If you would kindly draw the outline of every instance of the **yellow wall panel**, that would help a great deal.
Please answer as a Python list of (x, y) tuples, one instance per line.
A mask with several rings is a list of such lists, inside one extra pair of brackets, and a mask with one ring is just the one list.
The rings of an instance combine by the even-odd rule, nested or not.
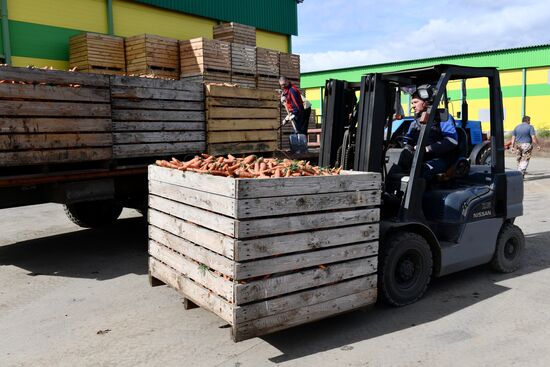
[(526, 82), (528, 85), (531, 84), (547, 84), (549, 81), (549, 71), (550, 69), (547, 67), (544, 67), (540, 68), (531, 68), (527, 69), (526, 74)]
[(115, 34), (126, 37), (145, 33), (149, 33), (182, 40), (201, 37), (213, 38), (213, 26), (218, 23), (213, 20), (185, 14), (179, 13), (121, 0), (115, 0), (113, 3), (113, 8), (114, 28)]
[(257, 42), (257, 46), (259, 47), (277, 50), (283, 52), (288, 52), (288, 36), (286, 35), (275, 33), (259, 30), (256, 31)]
[(33, 58), (14, 56), (12, 56), (12, 65), (14, 66), (23, 67), (27, 66), (32, 65), (36, 67), (52, 67), (59, 70), (68, 70), (69, 66), (69, 62), (62, 60), (56, 60)]
[(550, 106), (550, 96), (530, 96), (526, 98), (526, 115), (530, 116), (532, 125), (537, 129), (546, 128), (550, 128), (550, 115), (548, 111), (548, 106)]
[(305, 89), (305, 95), (307, 99), (311, 101), (316, 101), (314, 100), (320, 101), (321, 99), (321, 97), (320, 88), (308, 88), (310, 89)]
[(488, 88), (489, 84), (488, 83), (488, 78), (482, 77), (484, 78), (477, 78), (467, 79), (466, 84), (467, 89), (482, 88)]
[(503, 99), (503, 103), (505, 111), (504, 130), (507, 131), (512, 131), (517, 124), (521, 122), (522, 98), (520, 97), (511, 97)]
[(20, 21), (74, 29), (96, 32), (106, 33), (108, 31), (107, 20), (107, 11), (106, 0), (8, 0), (8, 15), (10, 19)]
[(513, 86), (522, 85), (522, 70), (506, 70), (504, 71), (499, 71), (501, 86)]

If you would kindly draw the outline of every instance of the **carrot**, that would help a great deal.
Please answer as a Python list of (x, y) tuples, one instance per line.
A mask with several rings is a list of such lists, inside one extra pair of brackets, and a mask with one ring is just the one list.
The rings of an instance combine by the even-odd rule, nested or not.
[(246, 171), (242, 170), (238, 170), (236, 173), (238, 177), (245, 178), (254, 178), (254, 175)]
[(230, 154), (228, 154), (228, 158), (230, 161), (234, 161), (237, 159), (235, 157)]
[(275, 171), (273, 176), (277, 178), (281, 177), (281, 172), (280, 168), (277, 167), (275, 170)]
[(223, 163), (224, 161), (224, 157), (220, 156), (217, 160), (217, 163)]
[(243, 163), (246, 164), (251, 164), (255, 159), (256, 161), (256, 156), (254, 155), (250, 155), (248, 156), (243, 159)]
[(211, 157), (209, 154), (203, 153), (201, 155), (203, 158), (207, 158)]

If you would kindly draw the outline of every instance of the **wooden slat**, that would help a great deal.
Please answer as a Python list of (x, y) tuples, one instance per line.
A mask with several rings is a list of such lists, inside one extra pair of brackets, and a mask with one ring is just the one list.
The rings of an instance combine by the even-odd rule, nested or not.
[(0, 166), (34, 165), (48, 163), (57, 163), (76, 162), (87, 161), (108, 160), (112, 158), (112, 148), (77, 148), (75, 149), (47, 150), (35, 151), (9, 152), (0, 152)]
[(294, 273), (246, 283), (246, 284), (235, 284), (235, 304), (240, 305), (285, 294), (332, 283), (338, 281), (344, 280), (375, 273), (377, 268), (377, 256), (374, 257), (359, 259), (328, 265), (323, 269), (318, 267)]
[(185, 101), (163, 100), (142, 100), (124, 99), (114, 98), (111, 104), (114, 109), (142, 109), (165, 110), (176, 110), (199, 111), (204, 111), (204, 103), (200, 101)]
[(233, 307), (230, 303), (201, 286), (197, 283), (179, 273), (173, 269), (150, 256), (149, 261), (149, 274), (165, 283), (179, 292), (179, 293), (188, 298), (201, 307), (214, 313), (230, 324), (233, 324)]
[(161, 181), (157, 181), (153, 178), (156, 176), (150, 176), (149, 181), (149, 193), (158, 196), (178, 202), (183, 202), (189, 205), (203, 209), (213, 211), (230, 217), (234, 217), (236, 212), (236, 200), (228, 197), (205, 192), (176, 185)]
[(154, 226), (149, 226), (149, 238), (156, 242), (161, 244), (180, 254), (181, 254), (197, 262), (205, 265), (212, 269), (232, 278), (234, 278), (234, 270), (233, 262), (229, 259), (216, 253), (194, 244), (182, 238)]
[(218, 119), (216, 118), (225, 119), (240, 118), (247, 119), (251, 118), (264, 119), (269, 118), (278, 119), (279, 113), (277, 109), (269, 108), (247, 108), (215, 107), (210, 107), (207, 112), (208, 119)]
[(277, 139), (277, 132), (274, 130), (247, 130), (243, 131), (234, 131), (212, 132), (208, 132), (208, 143), (223, 143), (230, 142), (253, 141), (273, 141)]
[(112, 123), (110, 119), (91, 119), (81, 118), (75, 119), (67, 118), (0, 118), (0, 133), (8, 133), (12, 134), (21, 133), (35, 133), (90, 132), (107, 132), (111, 130)]
[(149, 206), (170, 215), (195, 224), (201, 226), (208, 228), (229, 236), (235, 237), (235, 220), (219, 214), (214, 213), (161, 197), (154, 195), (149, 195)]
[(292, 294), (274, 298), (264, 301), (242, 306), (235, 307), (235, 324), (237, 325), (249, 321), (258, 319), (272, 315), (277, 315), (285, 312), (320, 303), (368, 290), (376, 291), (377, 281), (376, 275), (369, 275), (350, 280), (339, 282), (335, 284), (325, 286)]
[(267, 259), (235, 264), (234, 280), (242, 280), (254, 277), (284, 272), (293, 270), (297, 270), (319, 265), (324, 265), (337, 262), (376, 255), (378, 251), (378, 242), (366, 242), (344, 246), (312, 251)]
[(161, 212), (150, 206), (148, 213), (148, 223), (171, 233), (226, 257), (232, 260), (234, 252), (234, 240), (217, 232), (204, 228), (169, 215), (165, 213)]
[(381, 194), (379, 190), (338, 192), (307, 195), (278, 196), (274, 197), (246, 199), (239, 200), (236, 218), (250, 218), (266, 216), (287, 215), (291, 214), (315, 212), (350, 208), (355, 208), (379, 205), (381, 200)]
[(236, 341), (241, 341), (252, 337), (270, 333), (306, 323), (333, 316), (375, 303), (376, 301), (376, 290), (372, 289), (351, 295), (296, 309), (280, 314), (270, 316), (238, 325), (233, 328), (233, 339)]
[(185, 131), (205, 131), (205, 122), (184, 122), (162, 121), (148, 121), (144, 122), (140, 121), (117, 121), (113, 123), (113, 131)]
[[(118, 109), (112, 111), (112, 120), (137, 121), (175, 121), (179, 122), (188, 121), (200, 121), (204, 120), (204, 112), (200, 111), (167, 111), (137, 110), (126, 110)], [(1, 111), (1, 104), (0, 109)]]
[(113, 98), (148, 99), (173, 100), (188, 101), (196, 101), (200, 102), (203, 101), (203, 95), (198, 90), (192, 91), (149, 88), (131, 87), (133, 88), (115, 87), (111, 87), (111, 94)]
[(22, 81), (32, 83), (61, 84), (61, 85), (76, 84), (87, 86), (103, 87), (106, 88), (109, 86), (109, 77), (101, 75), (93, 75), (62, 71), (52, 70), (36, 69), (2, 66), (0, 69), (0, 80), (15, 81)]
[(236, 180), (218, 176), (198, 174), (198, 173), (188, 171), (184, 172), (168, 168), (161, 167), (154, 165), (150, 165), (148, 175), (149, 179), (189, 188), (192, 189), (228, 197), (235, 198)]
[(209, 97), (207, 100), (207, 107), (211, 108), (219, 106), (226, 107), (234, 107), (257, 108), (270, 108), (278, 111), (279, 102), (275, 100), (261, 100), (245, 99), (227, 98), (223, 98)]
[(261, 91), (250, 89), (242, 89), (231, 87), (215, 85), (206, 85), (206, 92), (207, 96), (212, 97), (239, 98), (257, 99), (278, 100), (279, 98), (276, 92), (272, 91)]
[(192, 82), (185, 80), (166, 80), (151, 78), (145, 78), (125, 76), (115, 76), (111, 78), (111, 85), (116, 87), (135, 88), (133, 87), (140, 88), (162, 89), (197, 92), (202, 96), (203, 92), (203, 87), (198, 83)]
[(237, 194), (239, 198), (273, 197), (280, 196), (311, 194), (326, 193), (344, 191), (350, 191), (380, 189), (381, 185), (379, 173), (366, 172), (350, 173), (345, 172), (336, 176), (321, 176), (297, 177), (287, 180), (280, 180), (276, 178), (259, 180), (255, 179), (242, 179), (237, 181)]
[(251, 142), (229, 143), (222, 143), (208, 144), (207, 150), (209, 154), (214, 155), (238, 154), (255, 153), (268, 152), (272, 152), (277, 149), (277, 141), (266, 141), (262, 142)]
[(180, 255), (166, 247), (150, 239), (149, 244), (149, 254), (154, 258), (162, 262), (183, 275), (199, 283), (230, 302), (233, 302), (233, 283), (220, 276), (213, 274), (208, 270), (202, 270), (199, 263), (193, 261)]
[(0, 98), (5, 99), (13, 99), (11, 98), (38, 100), (50, 100), (73, 101), (100, 102), (110, 102), (109, 90), (101, 88), (78, 87), (80, 88), (70, 87), (23, 84), (4, 84), (0, 84)]
[(205, 142), (183, 142), (181, 143), (159, 143), (139, 144), (135, 144), (113, 145), (113, 157), (118, 158), (141, 157), (166, 157), (170, 155), (197, 154), (205, 150)]
[(236, 223), (236, 227), (231, 234), (227, 232), (237, 238), (247, 238), (259, 236), (266, 236), (281, 233), (288, 233), (302, 231), (345, 226), (358, 224), (371, 223), (379, 221), (379, 209), (360, 209), (355, 210), (320, 213), (312, 213), (282, 217), (259, 219), (241, 220)]
[(0, 100), (0, 116), (27, 116), (48, 117), (53, 116), (74, 117), (78, 116), (83, 117), (110, 117), (111, 113), (111, 109), (109, 104), (84, 103), (56, 102), (44, 102), (22, 101), (12, 101)]
[(236, 241), (234, 257), (236, 261), (243, 261), (297, 252), (313, 250), (348, 244), (374, 240), (378, 238), (379, 226), (376, 222), (371, 224), (363, 224), (342, 228), (322, 229), (306, 232), (278, 235), (255, 239), (242, 240)]
[(173, 142), (188, 142), (205, 141), (205, 133), (198, 131), (184, 131), (182, 132), (141, 132), (119, 133), (113, 133), (113, 140), (115, 144), (125, 144), (148, 143)]
[(50, 134), (20, 134), (0, 135), (0, 151), (34, 150), (43, 149), (75, 148), (88, 147), (107, 147), (113, 144), (111, 133), (80, 133)]
[(239, 130), (272, 130), (277, 128), (280, 124), (277, 119), (219, 119), (208, 121), (208, 131), (216, 131)]

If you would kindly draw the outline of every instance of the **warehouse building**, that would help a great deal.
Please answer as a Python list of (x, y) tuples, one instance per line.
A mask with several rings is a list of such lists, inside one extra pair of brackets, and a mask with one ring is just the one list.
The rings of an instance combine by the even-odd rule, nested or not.
[[(369, 73), (383, 72), (420, 67), (444, 63), (478, 67), (497, 67), (500, 72), (504, 106), (505, 130), (510, 131), (520, 122), (523, 115), (531, 116), (533, 125), (538, 129), (550, 129), (550, 113), (548, 109), (550, 105), (550, 45), (535, 46), (430, 58), (362, 66), (358, 67), (302, 73), (301, 85), (319, 116), (322, 112), (321, 96), (324, 92), (324, 87), (326, 79), (340, 79), (350, 81), (359, 81), (362, 75)], [(482, 121), (484, 128), (488, 130), (489, 110), (489, 90), (486, 80), (469, 80), (467, 84), (467, 98), (469, 106), (469, 119)], [(461, 85), (459, 81), (450, 86), (448, 93), (450, 100), (450, 112), (456, 116), (461, 107)], [(406, 112), (408, 107), (404, 98)]]
[(183, 40), (198, 37), (213, 38), (213, 26), (224, 21), (231, 21), (256, 27), (257, 46), (291, 53), (291, 35), (297, 35), (297, 4), (296, 0), (166, 0), (22, 0), (1, 0), (2, 20), (0, 50), (1, 57), (5, 63), (15, 66), (33, 65), (38, 67), (51, 66), (57, 69), (67, 69), (69, 65), (69, 37), (85, 32), (95, 32), (126, 37), (147, 33)]

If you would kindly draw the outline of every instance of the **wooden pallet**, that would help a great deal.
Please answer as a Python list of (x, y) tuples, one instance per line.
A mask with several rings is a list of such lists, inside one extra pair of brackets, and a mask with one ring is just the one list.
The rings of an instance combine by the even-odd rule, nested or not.
[(196, 38), (189, 40), (183, 40), (179, 42), (180, 50), (180, 67), (182, 76), (201, 74), (208, 71), (212, 71), (231, 72), (231, 46), (229, 43), (217, 40), (212, 40), (205, 38)]
[(257, 56), (256, 60), (257, 66), (257, 74), (262, 76), (266, 76), (277, 77), (280, 75), (279, 60), (279, 51), (257, 47), (256, 52)]
[(236, 73), (231, 73), (231, 83), (236, 85), (240, 87), (249, 88), (256, 88), (257, 86), (256, 76), (252, 75)]
[(149, 272), (152, 279), (161, 281), (176, 289), (187, 299), (219, 316), (231, 325), (233, 340), (239, 341), (335, 315), (372, 304), (376, 301), (377, 259), (379, 231), (380, 175), (375, 173), (345, 172), (339, 176), (262, 179), (237, 179), (184, 172), (150, 165), (149, 172)]
[(125, 73), (126, 69), (124, 42), (124, 38), (120, 37), (88, 32), (71, 37), (69, 41), (70, 56), (69, 61), (70, 68), (76, 68), (76, 71), (101, 74), (112, 74), (121, 75)]
[(181, 80), (170, 80), (130, 77), (113, 77), (111, 82), (112, 114), (114, 135), (113, 158), (158, 157), (169, 158), (174, 155), (180, 156), (205, 152), (205, 130), (204, 97), (202, 84)]
[(7, 81), (0, 84), (0, 167), (37, 165), (110, 160), (112, 156), (111, 113), (109, 90), (109, 77), (101, 75), (89, 75), (71, 72), (9, 67), (0, 67), (0, 80)]
[(300, 56), (292, 54), (284, 53), (280, 53), (279, 66), (280, 64), (280, 75), (287, 77), (289, 79), (296, 80), (300, 79)]
[(241, 88), (228, 86), (206, 85), (207, 133), (207, 149), (209, 154), (240, 154), (264, 152), (271, 152), (277, 149), (277, 129), (279, 125), (278, 116), (278, 106), (279, 100), (278, 95), (274, 92), (249, 88)]
[(252, 46), (243, 45), (239, 44), (231, 44), (231, 71), (234, 73), (248, 74), (253, 76), (257, 74), (256, 59), (256, 48)]
[(232, 43), (234, 43), (256, 47), (256, 29), (253, 27), (241, 24), (231, 22), (229, 23), (224, 23), (214, 26), (213, 33), (214, 39)]
[(126, 70), (128, 74), (143, 75), (153, 75), (166, 78), (179, 79), (180, 74), (179, 69), (180, 65), (178, 40), (149, 34), (144, 34), (131, 37), (125, 39)]

